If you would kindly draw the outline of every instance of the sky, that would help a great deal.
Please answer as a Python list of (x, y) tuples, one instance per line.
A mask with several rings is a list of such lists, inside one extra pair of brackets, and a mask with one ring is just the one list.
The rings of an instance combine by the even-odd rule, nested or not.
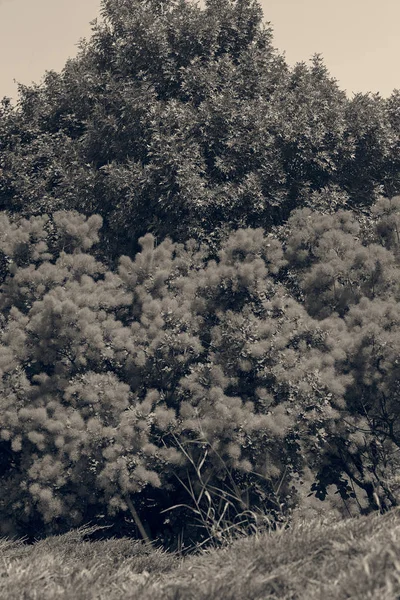
[[(270, 22), (274, 31), (274, 46), (285, 54), (287, 62), (292, 65), (300, 61), (308, 61), (315, 52), (321, 54), (330, 73), (349, 97), (358, 92), (378, 92), (385, 98), (396, 88), (400, 88), (400, 37), (399, 33), (400, 13), (400, 1), (394, 0), (260, 0), (264, 13), (264, 20)], [(91, 36), (90, 21), (99, 16), (100, 0), (0, 0), (0, 98), (7, 95), (16, 101), (17, 91), (15, 80), (24, 84), (39, 83), (46, 70), (60, 71), (69, 57), (76, 56), (78, 39)]]

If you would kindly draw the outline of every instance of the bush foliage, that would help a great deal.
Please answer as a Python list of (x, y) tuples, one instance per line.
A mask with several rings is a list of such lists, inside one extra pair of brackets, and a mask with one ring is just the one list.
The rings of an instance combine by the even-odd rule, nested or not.
[[(12, 223), (3, 212), (0, 245), (5, 264), (0, 300), (2, 312), (1, 351), (2, 528), (4, 532), (48, 525), (49, 530), (80, 524), (104, 510), (110, 516), (129, 511), (149, 524), (149, 536), (161, 525), (147, 510), (154, 495), (158, 512), (183, 502), (185, 486), (194, 484), (199, 471), (210, 489), (228, 492), (234, 484), (237, 514), (257, 507), (276, 514), (289, 511), (299, 503), (299, 479), (305, 477), (322, 500), (333, 483), (343, 498), (356, 497), (352, 484), (364, 493), (356, 499), (367, 505), (397, 503), (388, 481), (394, 466), (390, 457), (398, 448), (396, 342), (400, 320), (397, 299), (400, 276), (394, 239), (389, 234), (399, 215), (382, 200), (375, 205), (377, 241), (363, 243), (356, 219), (350, 211), (325, 215), (305, 209), (296, 210), (287, 223), (286, 250), (276, 235), (252, 228), (232, 232), (214, 258), (193, 239), (182, 245), (167, 239), (157, 246), (151, 233), (140, 239), (141, 250), (133, 259), (122, 255), (115, 270), (110, 270), (89, 253), (98, 236), (102, 218), (65, 211)], [(280, 274), (287, 270), (296, 278), (304, 302), (294, 299)]]

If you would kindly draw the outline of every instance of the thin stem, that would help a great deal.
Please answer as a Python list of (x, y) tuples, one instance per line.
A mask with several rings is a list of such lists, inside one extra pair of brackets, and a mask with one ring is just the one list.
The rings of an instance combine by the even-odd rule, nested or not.
[(142, 536), (143, 540), (147, 543), (145, 544), (152, 545), (152, 543), (149, 537), (137, 512), (133, 503), (128, 494), (126, 494), (125, 499), (131, 514), (139, 531)]

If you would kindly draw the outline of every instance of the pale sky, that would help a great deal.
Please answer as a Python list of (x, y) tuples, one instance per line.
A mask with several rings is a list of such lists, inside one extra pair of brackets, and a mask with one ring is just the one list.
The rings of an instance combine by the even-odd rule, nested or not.
[[(399, 33), (400, 15), (400, 0), (261, 0), (265, 21), (270, 21), (274, 30), (274, 46), (285, 53), (287, 62), (292, 65), (298, 61), (308, 61), (314, 53), (321, 53), (330, 73), (350, 97), (357, 92), (378, 92), (386, 98), (394, 88), (400, 88), (400, 37)], [(90, 21), (99, 15), (100, 0), (0, 0), (0, 98), (6, 95), (16, 99), (16, 85), (13, 80), (26, 84), (40, 81), (46, 70), (61, 70), (67, 58), (76, 56), (78, 39), (91, 35)]]

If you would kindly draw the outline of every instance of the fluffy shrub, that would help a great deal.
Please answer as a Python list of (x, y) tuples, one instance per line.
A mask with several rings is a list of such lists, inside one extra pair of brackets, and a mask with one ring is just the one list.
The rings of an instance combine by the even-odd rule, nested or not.
[[(383, 401), (394, 394), (397, 366), (389, 324), (397, 320), (397, 301), (384, 304), (379, 296), (389, 289), (395, 293), (390, 275), (397, 267), (391, 251), (373, 243), (365, 250), (383, 264), (375, 294), (363, 296), (364, 283), (369, 276), (368, 264), (357, 271), (354, 267), (357, 252), (356, 225), (344, 214), (314, 220), (297, 236), (288, 239), (286, 257), (278, 240), (259, 229), (238, 230), (230, 235), (214, 259), (207, 258), (208, 250), (191, 241), (184, 245), (165, 240), (157, 246), (149, 233), (141, 239), (141, 251), (133, 259), (123, 256), (113, 271), (87, 253), (98, 238), (101, 219), (63, 212), (13, 223), (3, 213), (0, 246), (5, 267), (0, 299), (2, 318), (0, 335), (1, 465), (0, 519), (2, 533), (52, 532), (64, 530), (105, 514), (107, 519), (132, 518), (143, 537), (163, 536), (168, 522), (175, 537), (185, 517), (186, 535), (202, 539), (205, 531), (194, 534), (195, 517), (212, 498), (216, 519), (219, 513), (232, 522), (241, 515), (265, 511), (275, 518), (297, 505), (299, 480), (314, 473), (313, 492), (324, 499), (326, 485), (334, 484), (343, 498), (347, 498), (349, 477), (373, 500), (373, 491), (365, 469), (377, 468), (375, 463), (361, 458), (361, 476), (350, 465), (365, 448), (365, 426), (370, 440), (378, 435), (371, 422), (379, 417), (378, 405), (371, 403), (375, 391)], [(342, 263), (342, 279), (358, 276), (358, 297), (340, 314), (331, 310), (327, 319), (310, 317), (317, 300), (314, 269), (322, 266), (334, 249)], [(278, 279), (300, 246), (307, 252), (296, 273), (305, 291), (305, 306), (296, 301)], [(386, 446), (398, 442), (388, 417)], [(356, 398), (368, 398), (370, 423), (366, 418)], [(366, 321), (365, 315), (375, 313), (377, 332)], [(329, 306), (331, 288), (326, 285), (324, 307)], [(367, 349), (372, 335), (376, 341), (373, 353)], [(181, 507), (166, 517), (164, 512), (177, 504)], [(398, 418), (392, 401), (390, 414)], [(304, 217), (298, 212), (291, 224)]]

